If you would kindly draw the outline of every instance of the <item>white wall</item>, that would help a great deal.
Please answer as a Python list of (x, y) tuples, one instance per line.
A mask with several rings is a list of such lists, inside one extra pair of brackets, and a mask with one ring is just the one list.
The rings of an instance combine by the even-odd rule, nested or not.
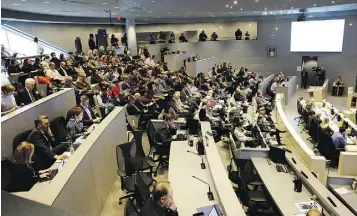
[(73, 24), (55, 24), (23, 22), (13, 21), (2, 21), (2, 24), (7, 24), (13, 27), (39, 38), (54, 45), (69, 51), (75, 51), (74, 41), (77, 35), (81, 37), (83, 49), (85, 51), (89, 49), (88, 44), (88, 39), (90, 33), (96, 34), (99, 29), (107, 29), (107, 33), (109, 38), (113, 33), (120, 33), (124, 32), (124, 27), (116, 25), (114, 26), (107, 25)]
[[(238, 41), (232, 40), (228, 41), (206, 42), (201, 42), (181, 44), (178, 43), (169, 45), (165, 44), (147, 45), (150, 53), (160, 57), (160, 47), (169, 47), (172, 51), (178, 48), (189, 52), (198, 54), (202, 57), (216, 56), (218, 63), (224, 61), (231, 62), (234, 67), (238, 68), (243, 65), (251, 71), (259, 72), (264, 74), (282, 71), (289, 75), (296, 75), (300, 76), (300, 73), (296, 71), (296, 67), (302, 63), (302, 56), (319, 56), (318, 64), (326, 69), (327, 73), (327, 78), (334, 80), (338, 75), (342, 75), (347, 86), (355, 86), (357, 71), (357, 42), (356, 38), (357, 32), (357, 16), (349, 16), (346, 23), (343, 50), (343, 53), (298, 53), (290, 52), (290, 44), (291, 20), (266, 20), (258, 21), (258, 40), (242, 41)], [(267, 46), (277, 46), (277, 57), (267, 57)], [(349, 26), (349, 22), (355, 23), (353, 26)], [(278, 25), (278, 31), (274, 30)]]

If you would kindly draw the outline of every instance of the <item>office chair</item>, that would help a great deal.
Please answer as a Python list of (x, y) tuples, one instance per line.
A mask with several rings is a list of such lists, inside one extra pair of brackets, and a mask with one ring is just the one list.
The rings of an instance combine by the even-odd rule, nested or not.
[(139, 211), (138, 210), (134, 204), (132, 199), (128, 198), (125, 205), (124, 210), (124, 216), (137, 216), (139, 215)]
[(33, 130), (28, 130), (26, 131), (21, 133), (15, 136), (13, 140), (13, 152), (14, 152), (20, 143), (27, 140), (28, 137), (32, 131)]
[(11, 182), (12, 177), (11, 174), (11, 165), (12, 165), (10, 160), (9, 159), (5, 159), (1, 161), (1, 190), (7, 191), (9, 190), (9, 186)]
[(242, 178), (238, 177), (237, 179), (238, 185), (238, 189), (236, 192), (241, 202), (244, 206), (248, 207), (248, 214), (251, 214), (259, 211), (264, 211), (269, 210), (271, 205), (270, 204), (267, 199), (265, 193), (260, 191), (249, 191), (247, 186), (243, 180)]
[[(154, 176), (157, 176), (157, 172), (160, 166), (164, 164), (162, 163), (168, 163), (168, 159), (169, 151), (166, 150), (169, 148), (162, 143), (158, 142), (156, 138), (158, 130), (161, 128), (159, 127), (163, 127), (163, 125), (155, 127), (152, 121), (149, 121), (147, 125), (147, 133), (150, 146), (150, 151), (149, 155), (152, 155), (154, 159), (154, 162), (159, 162), (154, 172)], [(154, 158), (157, 157), (157, 159)]]
[(150, 156), (149, 155), (145, 155), (145, 153), (143, 149), (142, 139), (143, 137), (144, 131), (131, 131), (134, 137), (134, 141), (133, 144), (135, 148), (135, 151), (131, 151), (131, 157), (133, 165), (134, 166), (136, 170), (138, 170), (142, 171), (150, 169), (150, 172), (152, 172), (152, 170), (155, 165), (154, 159)]
[(60, 116), (50, 121), (50, 126), (51, 130), (53, 133), (56, 143), (56, 145), (58, 145), (64, 142), (68, 143), (67, 142), (67, 135), (66, 122), (64, 117)]
[[(135, 191), (135, 175), (134, 175), (136, 171), (135, 167), (133, 165), (130, 155), (130, 151), (131, 151), (133, 147), (132, 142), (117, 145), (116, 150), (117, 164), (118, 168), (117, 173), (120, 177), (121, 183), (121, 189), (127, 191), (127, 193), (131, 192), (131, 193)], [(152, 185), (154, 181), (152, 177), (152, 173), (150, 172), (140, 172), (141, 177), (145, 183), (146, 187)], [(123, 203), (122, 202), (122, 199), (127, 199), (125, 198), (132, 197), (131, 194), (130, 195), (124, 196), (120, 198), (119, 199), (119, 204)], [(139, 163), (140, 167), (143, 165)]]

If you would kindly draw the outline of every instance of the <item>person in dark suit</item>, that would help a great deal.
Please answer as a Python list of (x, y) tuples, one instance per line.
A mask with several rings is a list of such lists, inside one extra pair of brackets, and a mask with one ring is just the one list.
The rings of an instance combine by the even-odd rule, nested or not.
[(204, 30), (199, 34), (199, 41), (206, 41), (207, 40), (207, 36)]
[(174, 123), (174, 118), (173, 116), (169, 114), (170, 115), (166, 115), (164, 123), (164, 127), (159, 130), (158, 133), (158, 138), (159, 142), (160, 142), (167, 146), (170, 146), (171, 142), (177, 138), (176, 134), (177, 130), (176, 126)]
[(305, 90), (307, 88), (308, 80), (308, 72), (305, 67), (304, 69), (303, 67), (303, 71), (302, 69), (301, 74), (302, 84)]
[(82, 119), (84, 126), (90, 127), (93, 123), (100, 123), (100, 118), (96, 116), (92, 108), (89, 104), (89, 100), (88, 96), (84, 95), (83, 94), (80, 98), (81, 103), (80, 103), (79, 107), (83, 109), (84, 110), (83, 115), (83, 121)]
[(178, 216), (177, 208), (175, 203), (173, 199), (173, 190), (170, 184), (168, 183), (158, 183), (155, 188), (152, 196), (144, 205), (140, 211), (140, 216)]
[(55, 143), (54, 137), (50, 128), (50, 124), (47, 116), (41, 115), (35, 119), (35, 127), (30, 134), (26, 140), (34, 144), (35, 148), (34, 158), (35, 164), (34, 164), (37, 169), (40, 170), (49, 168), (56, 160), (61, 160), (67, 158), (67, 156), (62, 154), (67, 150), (67, 144), (60, 144), (56, 146), (56, 141)]
[(50, 62), (56, 63), (55, 64), (57, 70), (60, 66), (60, 61), (57, 57), (55, 52), (53, 52), (52, 51), (51, 56)]
[(235, 33), (236, 40), (241, 40), (242, 38), (242, 31), (238, 28), (236, 32)]
[(48, 177), (50, 173), (50, 169), (42, 170), (35, 170), (32, 164), (32, 159), (34, 152), (35, 148), (33, 144), (29, 142), (25, 141), (20, 143), (17, 147), (14, 153), (13, 157), (11, 161), (10, 171), (11, 175), (11, 181), (9, 187), (8, 192), (15, 192), (28, 191), (32, 188), (34, 184), (36, 184), (39, 179)]
[(94, 50), (96, 46), (96, 44), (94, 40), (94, 35), (92, 34), (89, 35), (88, 45), (90, 49), (90, 50)]
[(82, 52), (82, 45), (81, 40), (79, 36), (77, 36), (75, 40), (75, 43), (76, 53), (81, 54)]
[(271, 135), (275, 135), (277, 141), (279, 145), (282, 145), (281, 140), (280, 133), (284, 133), (287, 131), (282, 131), (275, 127), (272, 123), (272, 122), (267, 121), (264, 115), (259, 115), (258, 118), (257, 123), (262, 132), (267, 132), (271, 134)]
[(57, 70), (60, 74), (61, 76), (66, 77), (74, 75), (71, 73), (73, 72), (67, 69), (66, 68), (66, 62), (64, 61), (63, 60), (60, 64), (60, 66), (58, 70)]
[(21, 105), (27, 105), (40, 99), (40, 97), (36, 92), (34, 89), (36, 83), (34, 79), (30, 78), (29, 78), (25, 80), (25, 88), (22, 89), (18, 91), (18, 104)]

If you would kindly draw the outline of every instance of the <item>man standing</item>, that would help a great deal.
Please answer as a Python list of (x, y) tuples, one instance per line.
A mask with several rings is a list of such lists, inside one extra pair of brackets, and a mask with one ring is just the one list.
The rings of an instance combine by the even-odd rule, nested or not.
[(241, 40), (242, 38), (242, 31), (238, 28), (236, 32), (235, 33), (236, 40)]
[(200, 33), (199, 37), (199, 41), (206, 41), (207, 40), (207, 36), (204, 30)]
[(302, 69), (301, 74), (302, 84), (305, 90), (307, 88), (308, 80), (308, 72), (305, 67), (304, 69), (303, 67), (303, 71)]
[(27, 105), (31, 103), (36, 101), (36, 100), (40, 99), (40, 96), (36, 94), (35, 90), (34, 89), (36, 83), (34, 79), (30, 78), (29, 78), (25, 80), (25, 88), (24, 88), (19, 91), (18, 92), (18, 104), (21, 105)]
[(75, 40), (75, 44), (76, 52), (77, 54), (81, 54), (82, 52), (82, 45), (80, 37), (79, 38), (78, 34)]
[(38, 170), (48, 169), (56, 160), (61, 160), (67, 158), (67, 156), (62, 154), (67, 150), (67, 144), (62, 144), (55, 146), (55, 141), (52, 132), (50, 128), (50, 124), (47, 116), (41, 115), (35, 119), (35, 127), (26, 140), (34, 144), (35, 148), (34, 157), (35, 165)]

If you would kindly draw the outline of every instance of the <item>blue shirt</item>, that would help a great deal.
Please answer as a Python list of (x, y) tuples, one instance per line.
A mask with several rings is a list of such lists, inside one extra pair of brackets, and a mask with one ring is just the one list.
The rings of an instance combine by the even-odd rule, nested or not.
[(343, 135), (339, 132), (335, 132), (332, 136), (331, 139), (332, 137), (332, 142), (336, 148), (344, 148), (346, 144), (346, 140)]

